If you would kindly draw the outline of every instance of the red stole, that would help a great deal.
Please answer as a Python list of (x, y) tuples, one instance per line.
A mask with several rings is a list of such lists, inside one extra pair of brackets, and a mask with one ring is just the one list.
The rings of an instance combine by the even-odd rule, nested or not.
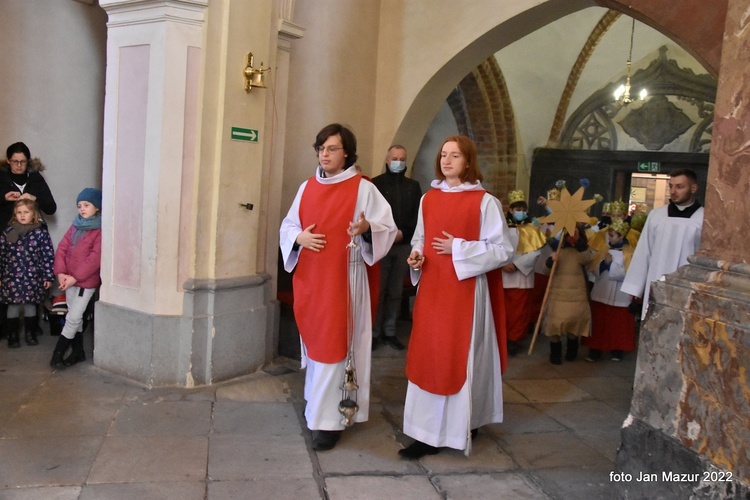
[(315, 178), (310, 178), (300, 199), (299, 214), (302, 229), (314, 224), (313, 233), (324, 234), (327, 243), (321, 252), (315, 252), (301, 248), (293, 279), (295, 320), (311, 360), (326, 363), (335, 363), (344, 359), (347, 352), (347, 308), (348, 276), (347, 245), (351, 239), (346, 230), (355, 210), (361, 176), (357, 176), (335, 184), (322, 184)]
[(474, 241), (479, 239), (481, 218), (481, 201), (485, 191), (472, 191), (447, 193), (433, 188), (423, 197), (422, 208), (424, 227), (424, 262), (413, 314), (413, 325), (407, 355), (406, 373), (409, 380), (424, 390), (433, 394), (450, 395), (458, 392), (466, 381), (467, 363), (472, 331), (476, 277), (459, 281), (454, 269), (451, 254), (439, 255), (431, 245), (435, 237), (445, 238), (442, 231), (466, 240)]

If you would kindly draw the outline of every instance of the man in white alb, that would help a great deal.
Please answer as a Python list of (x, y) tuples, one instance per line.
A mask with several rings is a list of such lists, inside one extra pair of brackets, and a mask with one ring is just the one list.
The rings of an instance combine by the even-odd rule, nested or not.
[(642, 319), (646, 316), (651, 282), (658, 280), (664, 275), (673, 272), (682, 266), (688, 264), (687, 257), (694, 254), (700, 245), (704, 210), (695, 196), (698, 189), (697, 176), (693, 170), (682, 169), (670, 173), (669, 187), (670, 197), (670, 204), (654, 209), (648, 216), (623, 284), (621, 290), (635, 297), (643, 298), (643, 306)]

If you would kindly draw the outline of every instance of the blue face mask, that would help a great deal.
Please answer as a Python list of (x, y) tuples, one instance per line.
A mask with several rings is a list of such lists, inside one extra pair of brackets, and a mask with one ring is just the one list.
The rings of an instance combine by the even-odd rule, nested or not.
[(513, 218), (518, 222), (520, 222), (526, 219), (527, 215), (527, 213), (522, 211), (520, 212), (513, 212)]
[(407, 166), (405, 161), (402, 161), (392, 160), (389, 165), (389, 168), (391, 172), (396, 173), (400, 173), (406, 170)]

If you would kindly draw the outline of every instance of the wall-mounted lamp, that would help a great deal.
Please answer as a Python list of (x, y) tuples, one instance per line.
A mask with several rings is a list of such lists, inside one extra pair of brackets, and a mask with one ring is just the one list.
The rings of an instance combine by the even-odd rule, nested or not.
[(264, 81), (264, 73), (270, 71), (272, 68), (263, 68), (263, 62), (261, 62), (260, 68), (253, 68), (253, 54), (248, 52), (247, 59), (247, 65), (243, 72), (245, 80), (244, 88), (248, 94), (253, 87), (266, 88)]

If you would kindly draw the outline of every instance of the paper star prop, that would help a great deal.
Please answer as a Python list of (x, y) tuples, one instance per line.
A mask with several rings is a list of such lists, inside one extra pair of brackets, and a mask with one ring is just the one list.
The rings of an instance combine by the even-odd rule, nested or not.
[(559, 230), (565, 229), (569, 234), (574, 235), (577, 222), (586, 223), (589, 221), (589, 216), (585, 211), (596, 202), (592, 199), (588, 200), (582, 200), (584, 189), (583, 187), (579, 188), (572, 196), (564, 186), (561, 191), (561, 195), (559, 200), (548, 200), (547, 205), (553, 213), (539, 220), (545, 223), (554, 223), (553, 234), (557, 234)]

